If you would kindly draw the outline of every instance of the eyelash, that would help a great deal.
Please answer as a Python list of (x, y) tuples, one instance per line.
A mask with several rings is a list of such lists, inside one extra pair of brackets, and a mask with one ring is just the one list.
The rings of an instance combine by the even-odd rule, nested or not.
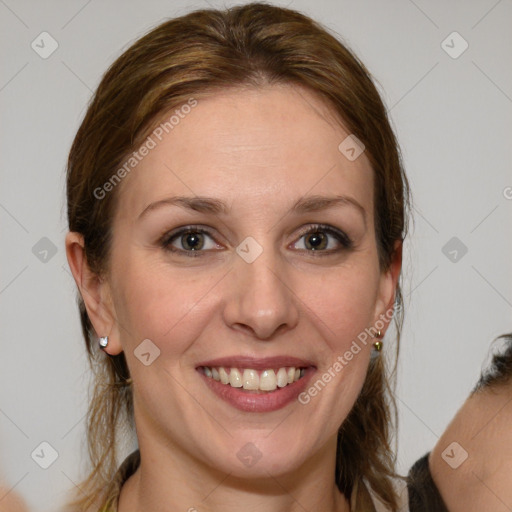
[[(314, 251), (316, 250), (299, 249), (308, 253), (314, 257), (321, 257), (331, 255), (339, 252), (343, 250), (348, 250), (353, 248), (353, 241), (342, 231), (328, 225), (322, 224), (313, 224), (306, 230), (301, 233), (298, 240), (307, 235), (318, 232), (324, 232), (334, 237), (340, 243), (342, 247), (337, 249)], [(173, 253), (180, 253), (189, 257), (202, 257), (207, 250), (189, 250), (177, 249), (170, 244), (175, 240), (186, 234), (204, 234), (209, 236), (213, 241), (213, 237), (209, 231), (199, 226), (190, 225), (177, 231), (169, 233), (163, 236), (160, 241), (160, 245), (165, 249)]]

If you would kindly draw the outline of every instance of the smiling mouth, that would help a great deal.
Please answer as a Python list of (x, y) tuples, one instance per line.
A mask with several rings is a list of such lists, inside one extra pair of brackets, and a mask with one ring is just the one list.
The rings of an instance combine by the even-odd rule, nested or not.
[(204, 374), (207, 378), (214, 380), (226, 386), (246, 391), (250, 393), (270, 393), (294, 383), (304, 377), (306, 368), (296, 367), (284, 367), (259, 370), (249, 368), (221, 367), (216, 367), (202, 366), (197, 369)]

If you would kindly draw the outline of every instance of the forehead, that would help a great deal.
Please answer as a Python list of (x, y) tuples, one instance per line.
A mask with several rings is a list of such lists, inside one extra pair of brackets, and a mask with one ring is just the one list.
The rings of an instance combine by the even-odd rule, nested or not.
[(370, 215), (373, 198), (373, 171), (364, 152), (353, 161), (342, 151), (350, 141), (350, 133), (337, 118), (332, 109), (314, 94), (305, 89), (289, 85), (230, 90), (203, 97), (199, 96), (188, 103), (194, 107), (177, 107), (163, 115), (160, 123), (146, 140), (149, 149), (124, 179), (120, 196), (122, 215), (139, 213), (150, 203), (172, 195), (205, 195), (218, 197), (234, 205), (249, 207), (252, 203), (259, 208), (279, 209), (280, 205), (306, 194), (349, 194), (363, 204)]

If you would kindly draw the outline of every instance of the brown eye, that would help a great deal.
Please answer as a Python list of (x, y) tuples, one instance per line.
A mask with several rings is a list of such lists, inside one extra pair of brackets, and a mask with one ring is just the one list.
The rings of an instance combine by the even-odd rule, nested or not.
[(352, 249), (353, 243), (349, 237), (343, 232), (331, 226), (315, 225), (303, 232), (298, 242), (295, 243), (295, 248), (309, 252), (325, 253), (326, 255), (339, 252), (343, 250)]
[(188, 233), (181, 235), (180, 240), (182, 247), (186, 250), (199, 250), (203, 248), (204, 244), (204, 235), (201, 233), (195, 233), (191, 232), (193, 233)]
[(164, 236), (160, 243), (165, 250), (190, 256), (198, 256), (210, 250), (215, 249), (220, 247), (215, 241), (210, 233), (203, 228), (188, 226), (186, 228), (176, 231)]
[(307, 249), (315, 250), (319, 250), (327, 248), (328, 243), (328, 238), (325, 233), (319, 232), (313, 232), (315, 233), (310, 233), (305, 236), (305, 245)]

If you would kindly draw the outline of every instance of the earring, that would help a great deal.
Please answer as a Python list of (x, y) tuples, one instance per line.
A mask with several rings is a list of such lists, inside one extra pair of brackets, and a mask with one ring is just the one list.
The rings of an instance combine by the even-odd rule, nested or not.
[(99, 340), (99, 345), (100, 349), (103, 349), (107, 347), (108, 343), (108, 336), (104, 336), (106, 337), (100, 337)]
[(383, 342), (379, 340), (382, 336), (382, 334), (380, 330), (378, 330), (375, 337), (379, 339), (373, 343), (373, 345), (376, 352), (380, 352), (382, 350)]

